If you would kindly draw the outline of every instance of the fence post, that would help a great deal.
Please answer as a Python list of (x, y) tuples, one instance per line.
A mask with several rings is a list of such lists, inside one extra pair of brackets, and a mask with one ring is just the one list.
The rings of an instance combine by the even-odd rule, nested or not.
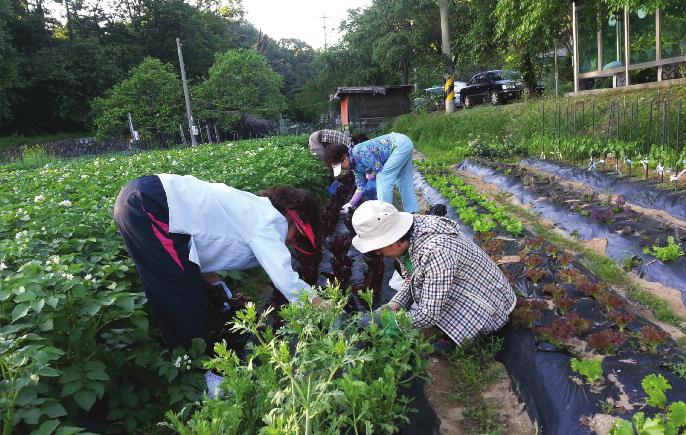
[[(682, 108), (682, 99), (679, 99), (677, 107), (676, 133), (675, 143), (676, 149), (676, 156), (680, 156), (680, 120)], [(681, 161), (678, 157), (676, 165), (676, 172), (677, 176), (679, 175), (681, 166)], [(676, 184), (677, 189), (679, 181), (677, 177)]]
[(206, 126), (206, 131), (208, 139), (208, 143), (212, 143), (213, 141), (210, 133), (209, 126), (206, 122), (205, 128)]
[[(649, 114), (648, 133), (648, 137), (646, 142), (645, 155), (645, 159), (648, 160), (651, 142), (652, 140), (652, 136), (653, 114), (653, 100), (651, 97), (650, 104)], [(648, 163), (645, 166), (645, 179), (648, 180), (649, 176)]]
[(217, 143), (220, 143), (221, 141), (221, 139), (217, 129), (217, 125), (218, 124), (214, 123), (213, 126), (215, 134), (215, 137), (217, 141)]
[(595, 123), (595, 98), (593, 98), (592, 101), (592, 135), (595, 139), (596, 132)]
[(183, 145), (186, 146), (187, 146), (187, 142), (185, 136), (182, 125), (180, 124), (179, 123), (180, 133)]

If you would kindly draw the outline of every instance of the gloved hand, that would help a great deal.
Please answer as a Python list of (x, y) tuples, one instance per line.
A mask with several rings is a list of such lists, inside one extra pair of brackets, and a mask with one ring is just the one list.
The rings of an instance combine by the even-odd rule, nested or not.
[(206, 378), (208, 396), (212, 399), (220, 398), (223, 397), (223, 393), (220, 388), (221, 383), (224, 381), (224, 378), (216, 374), (210, 370), (205, 372), (205, 380)]
[(210, 283), (213, 287), (218, 285), (222, 287), (229, 300), (233, 299), (233, 294), (229, 288), (223, 280), (218, 280)]
[(337, 190), (340, 185), (340, 182), (336, 180), (334, 180), (327, 189), (329, 196), (334, 196)]
[(393, 312), (387, 309), (384, 305), (370, 314), (369, 313), (365, 314), (360, 317), (359, 325), (361, 328), (365, 328), (372, 322), (373, 322), (382, 329), (385, 335), (390, 336), (395, 336), (399, 335), (399, 326)]
[(376, 179), (372, 179), (367, 181), (363, 190), (363, 197), (367, 200), (374, 200), (377, 198), (376, 183)]
[(341, 209), (341, 213), (348, 213), (352, 211), (353, 209), (353, 205), (349, 203), (347, 203), (343, 205)]

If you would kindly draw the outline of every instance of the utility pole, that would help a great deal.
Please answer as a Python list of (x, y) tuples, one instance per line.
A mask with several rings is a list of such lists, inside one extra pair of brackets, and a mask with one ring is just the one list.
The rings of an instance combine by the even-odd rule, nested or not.
[(439, 5), (441, 26), (442, 44), (442, 50), (447, 66), (448, 71), (445, 77), (444, 92), (445, 90), (445, 109), (446, 113), (453, 113), (455, 109), (454, 98), (454, 82), (453, 73), (454, 75), (452, 52), (451, 54), (448, 20), (448, 5), (447, 0), (438, 0)]
[(127, 113), (129, 127), (132, 141), (136, 141), (137, 140), (133, 124), (132, 119), (130, 111), (129, 113)]
[(328, 49), (327, 48), (327, 34), (326, 19), (332, 17), (327, 17), (325, 11), (324, 14), (321, 18), (323, 19), (323, 28), (322, 26), (324, 33), (324, 50)]
[(194, 124), (192, 111), (189, 93), (184, 64), (180, 39), (176, 37), (177, 48), (180, 66), (186, 108), (188, 121), (191, 140), (191, 146), (195, 147), (197, 144), (196, 136), (198, 133), (198, 128)]

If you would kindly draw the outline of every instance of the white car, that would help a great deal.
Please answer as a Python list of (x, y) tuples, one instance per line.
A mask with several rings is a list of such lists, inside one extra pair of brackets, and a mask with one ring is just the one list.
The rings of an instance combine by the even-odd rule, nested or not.
[[(466, 86), (467, 82), (458, 81), (454, 81), (455, 107), (459, 108), (463, 107), (462, 103), (460, 99), (460, 90)], [(433, 86), (435, 87), (426, 88), (425, 90), (426, 94), (439, 95), (443, 98), (444, 92), (443, 86)]]

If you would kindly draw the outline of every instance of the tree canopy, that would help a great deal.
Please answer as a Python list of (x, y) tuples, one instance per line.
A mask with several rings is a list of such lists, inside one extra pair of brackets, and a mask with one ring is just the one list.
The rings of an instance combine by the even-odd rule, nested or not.
[(108, 91), (104, 98), (95, 98), (93, 105), (98, 136), (103, 137), (110, 135), (121, 135), (128, 131), (127, 113), (131, 113), (132, 117), (136, 120), (135, 127), (144, 138), (165, 133), (169, 134), (178, 131), (178, 126), (182, 121), (183, 105), (181, 81), (171, 65), (162, 63), (160, 60), (148, 57), (139, 65), (132, 69), (128, 77)]
[[(150, 56), (178, 75), (179, 69), (175, 39), (182, 39), (185, 65), (197, 118), (218, 121), (227, 129), (237, 112), (252, 110), (258, 115), (275, 118), (280, 114), (297, 121), (313, 121), (332, 108), (328, 98), (338, 86), (417, 84), (421, 87), (440, 85), (450, 61), (459, 80), (468, 80), (475, 72), (487, 69), (512, 68), (521, 71), (530, 89), (540, 80), (545, 70), (543, 60), (556, 46), (571, 49), (571, 3), (566, 1), (531, 0), (448, 0), (452, 60), (442, 55), (439, 10), (437, 0), (373, 0), (367, 8), (352, 9), (340, 23), (343, 39), (319, 51), (296, 39), (273, 40), (245, 20), (242, 0), (111, 0), (105, 9), (102, 2), (83, 0), (0, 0), (0, 135), (102, 130), (91, 101), (110, 98), (130, 71)], [(586, 6), (612, 10), (674, 6), (679, 0), (586, 0)], [(245, 65), (261, 73), (252, 77), (265, 82), (256, 86), (244, 72)], [(562, 62), (561, 76), (569, 73), (569, 54)], [(66, 13), (64, 19), (53, 18), (59, 5)]]
[(270, 65), (266, 57), (254, 49), (228, 50), (217, 55), (214, 63), (209, 70), (207, 79), (200, 83), (192, 89), (193, 103), (197, 107), (196, 116), (201, 119), (211, 119), (219, 122), (224, 129), (229, 130), (242, 114), (250, 112), (258, 113), (264, 117), (275, 118), (285, 107), (285, 99), (281, 91), (283, 83), (282, 76), (275, 72)]

